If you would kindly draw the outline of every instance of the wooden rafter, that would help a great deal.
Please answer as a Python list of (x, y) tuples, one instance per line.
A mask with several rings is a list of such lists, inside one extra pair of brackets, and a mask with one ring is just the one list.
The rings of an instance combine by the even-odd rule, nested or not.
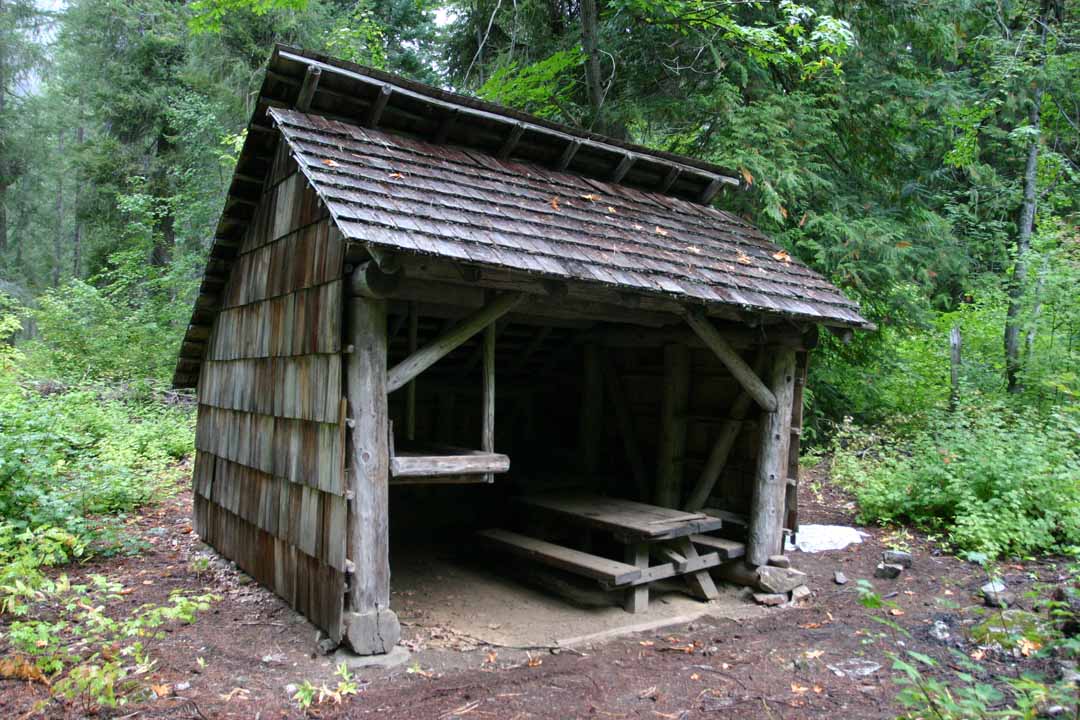
[(720, 334), (702, 311), (691, 311), (686, 318), (689, 325), (701, 339), (712, 351), (758, 405), (769, 412), (775, 412), (777, 408), (777, 400), (772, 392), (752, 369)]

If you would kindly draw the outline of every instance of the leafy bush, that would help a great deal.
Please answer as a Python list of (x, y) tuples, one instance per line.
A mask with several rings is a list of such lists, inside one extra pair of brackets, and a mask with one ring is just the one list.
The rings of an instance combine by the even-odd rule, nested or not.
[(1005, 404), (987, 401), (962, 407), (956, 413), (934, 412), (924, 428), (901, 440), (868, 434), (849, 426), (835, 438), (833, 477), (856, 493), (862, 521), (910, 522), (927, 529), (946, 532), (957, 547), (994, 556), (1056, 550), (1066, 545), (1080, 544), (1080, 423), (1074, 415), (1056, 411), (1044, 417), (1030, 410), (1014, 410)]

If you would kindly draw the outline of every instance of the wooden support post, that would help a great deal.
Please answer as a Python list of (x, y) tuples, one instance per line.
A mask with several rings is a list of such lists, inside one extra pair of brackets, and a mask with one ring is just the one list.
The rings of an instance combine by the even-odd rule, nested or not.
[[(721, 427), (705, 464), (694, 487), (682, 508), (689, 511), (697, 511), (703, 508), (715, 487), (741, 429), (752, 400), (748, 393), (742, 391), (730, 408), (727, 419)], [(765, 353), (759, 353), (753, 369), (756, 375), (760, 375), (764, 367)]]
[(388, 273), (382, 270), (375, 261), (371, 260), (363, 263), (356, 268), (350, 277), (349, 290), (352, 295), (375, 299), (382, 299), (390, 296), (399, 288), (402, 277), (404, 273), (400, 272)]
[(306, 69), (304, 78), (300, 88), (295, 106), (298, 111), (305, 113), (309, 111), (318, 86), (321, 75), (321, 68), (310, 64)]
[(809, 352), (796, 352), (795, 384), (792, 402), (792, 413), (787, 468), (787, 482), (785, 504), (785, 518), (784, 527), (794, 533), (798, 531), (798, 509), (799, 463), (801, 447), (801, 437), (803, 422), (803, 397), (807, 375)]
[[(685, 576), (687, 584), (694, 596), (703, 600), (712, 600), (718, 597), (719, 593), (708, 570), (701, 570), (689, 573)], [(675, 544), (676, 549), (690, 564), (701, 558), (690, 539), (685, 537), (679, 539)]]
[(594, 344), (586, 344), (583, 349), (583, 385), (581, 395), (581, 404), (579, 432), (579, 452), (582, 459), (582, 470), (589, 475), (594, 474), (598, 466), (601, 451), (600, 440), (604, 437), (602, 420), (603, 384), (600, 361), (599, 348)]
[(506, 293), (501, 295), (483, 309), (452, 327), (429, 344), (413, 353), (390, 370), (388, 374), (387, 391), (392, 392), (400, 388), (436, 362), (454, 350), (474, 335), (517, 306), (524, 299), (521, 293)]
[[(483, 391), (482, 395), (483, 405), (481, 448), (485, 453), (494, 453), (495, 449), (495, 353), (497, 336), (495, 322), (485, 328), (483, 338)], [(493, 482), (494, 478), (492, 474), (486, 474), (484, 479), (488, 482)]]
[[(406, 438), (411, 441), (415, 440), (416, 426), (416, 380), (414, 379), (408, 383), (406, 390)], [(416, 302), (410, 302), (408, 306), (408, 350), (410, 355), (416, 352), (418, 341), (418, 311)]]
[[(649, 584), (641, 584), (629, 588), (625, 591), (624, 604), (624, 611), (634, 614), (647, 611), (649, 600)], [(640, 543), (627, 545), (625, 549), (625, 562), (644, 571), (649, 568), (649, 548), (647, 544)]]
[(681, 490), (686, 438), (686, 418), (689, 395), (689, 353), (686, 345), (669, 345), (664, 347), (664, 381), (660, 423), (660, 435), (655, 495), (655, 504), (674, 509), (681, 504)]
[(769, 556), (779, 554), (782, 549), (784, 511), (787, 483), (788, 457), (792, 405), (796, 364), (795, 350), (781, 349), (776, 351), (770, 379), (771, 392), (777, 404), (777, 410), (763, 414), (760, 425), (757, 468), (754, 481), (749, 522), (746, 562), (754, 566), (766, 565)]
[(723, 337), (701, 311), (692, 311), (687, 316), (687, 322), (704, 343), (711, 349), (735, 378), (751, 396), (757, 404), (768, 412), (775, 412), (777, 408), (777, 400), (770, 390)]
[(354, 569), (349, 581), (344, 618), (345, 639), (355, 653), (369, 655), (389, 652), (399, 640), (400, 628), (396, 615), (389, 608), (390, 591), (388, 494), (389, 472), (389, 436), (386, 379), (387, 326), (385, 301), (366, 298), (353, 298), (349, 304), (349, 342), (354, 345), (354, 352), (346, 356), (346, 386), (349, 411), (354, 422), (349, 447), (348, 487), (352, 498), (349, 504), (347, 555)]
[(373, 99), (366, 115), (362, 122), (365, 127), (374, 128), (378, 125), (389, 100), (393, 92), (392, 86), (388, 85), (382, 85), (376, 97)]
[(631, 414), (621, 381), (614, 366), (605, 356), (602, 361), (602, 372), (605, 383), (605, 389), (613, 407), (620, 437), (634, 481), (638, 499), (643, 502), (649, 499), (648, 480)]

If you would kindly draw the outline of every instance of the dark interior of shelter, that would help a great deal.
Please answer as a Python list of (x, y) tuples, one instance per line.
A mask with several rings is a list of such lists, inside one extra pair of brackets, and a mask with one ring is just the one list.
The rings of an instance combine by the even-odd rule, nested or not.
[[(517, 498), (554, 490), (576, 490), (649, 503), (656, 502), (654, 477), (660, 470), (662, 445), (667, 440), (676, 494), (661, 504), (682, 508), (705, 465), (719, 427), (732, 418), (732, 407), (740, 392), (738, 383), (707, 348), (663, 343), (663, 332), (674, 341), (677, 328), (665, 330), (615, 323), (553, 320), (509, 315), (495, 325), (495, 449), (511, 459), (508, 472), (454, 476), (436, 484), (426, 477), (411, 485), (406, 478), (391, 478), (391, 538), (393, 548), (434, 542), (445, 548), (472, 548), (476, 531), (496, 526), (558, 540), (559, 544), (604, 555), (618, 555), (618, 547), (602, 547), (605, 535), (562, 526), (555, 517), (538, 532), (534, 525), (544, 519), (519, 508)], [(482, 430), (483, 337), (477, 335), (417, 377), (414, 390), (403, 388), (389, 395), (394, 454), (454, 455), (479, 449)], [(755, 465), (755, 408), (750, 407), (706, 505), (731, 519), (718, 534), (743, 541)], [(443, 306), (411, 321), (406, 302), (389, 308), (389, 367), (408, 357), (410, 345), (424, 347), (456, 321)], [(753, 365), (757, 351), (752, 348), (740, 351), (745, 360)], [(409, 392), (415, 392), (411, 413)]]

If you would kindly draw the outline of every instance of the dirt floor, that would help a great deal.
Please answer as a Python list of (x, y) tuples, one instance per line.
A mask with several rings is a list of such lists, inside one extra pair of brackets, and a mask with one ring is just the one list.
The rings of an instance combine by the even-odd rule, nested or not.
[[(594, 608), (584, 614), (532, 590), (508, 589), (450, 561), (438, 560), (443, 598), (427, 594), (407, 571), (397, 580), (393, 602), (403, 621), (403, 644), (412, 652), (408, 662), (396, 668), (360, 670), (361, 691), (341, 704), (325, 703), (308, 712), (326, 718), (378, 717), (382, 719), (653, 718), (808, 718), (840, 713), (849, 718), (892, 718), (899, 712), (887, 651), (914, 650), (949, 662), (949, 647), (977, 656), (988, 674), (1013, 676), (1042, 662), (1005, 652), (984, 651), (969, 639), (969, 628), (978, 618), (978, 586), (987, 581), (981, 569), (939, 551), (928, 539), (909, 532), (868, 528), (864, 544), (821, 554), (791, 553), (794, 566), (808, 573), (813, 595), (798, 606), (762, 609), (729, 588), (723, 602), (709, 606), (675, 595), (656, 601), (649, 616), (629, 616), (615, 608)], [(333, 661), (316, 653), (317, 630), (229, 564), (211, 556), (191, 532), (187, 492), (149, 509), (130, 524), (131, 536), (144, 540), (146, 551), (134, 557), (95, 561), (68, 572), (76, 577), (100, 572), (132, 589), (120, 611), (150, 602), (164, 602), (172, 590), (218, 593), (222, 599), (195, 623), (175, 628), (148, 648), (158, 662), (152, 683), (167, 690), (161, 698), (99, 715), (130, 718), (288, 718), (304, 716), (289, 696), (301, 682), (332, 683)], [(802, 522), (853, 524), (854, 505), (813, 470), (801, 483)], [(0, 679), (0, 718), (21, 718), (50, 693), (44, 685)], [(888, 617), (911, 635), (899, 642), (858, 603), (857, 580), (869, 579), (877, 592), (898, 604)], [(1033, 582), (1061, 580), (1059, 566), (1047, 561), (1009, 565), (1004, 579), (1019, 598)], [(915, 565), (895, 580), (872, 579), (882, 549), (898, 545), (913, 551)], [(470, 609), (469, 592), (497, 588), (496, 598), (522, 600), (501, 611), (494, 599)], [(84, 717), (84, 712), (53, 700), (41, 713), (48, 717)], [(611, 638), (616, 626), (643, 622), (676, 624)], [(533, 617), (505, 629), (498, 617)], [(708, 613), (687, 622), (683, 609)], [(844, 586), (833, 581), (836, 570), (850, 579)], [(579, 636), (570, 648), (556, 641)], [(580, 636), (604, 630), (594, 642)], [(936, 621), (938, 639), (929, 632)]]

